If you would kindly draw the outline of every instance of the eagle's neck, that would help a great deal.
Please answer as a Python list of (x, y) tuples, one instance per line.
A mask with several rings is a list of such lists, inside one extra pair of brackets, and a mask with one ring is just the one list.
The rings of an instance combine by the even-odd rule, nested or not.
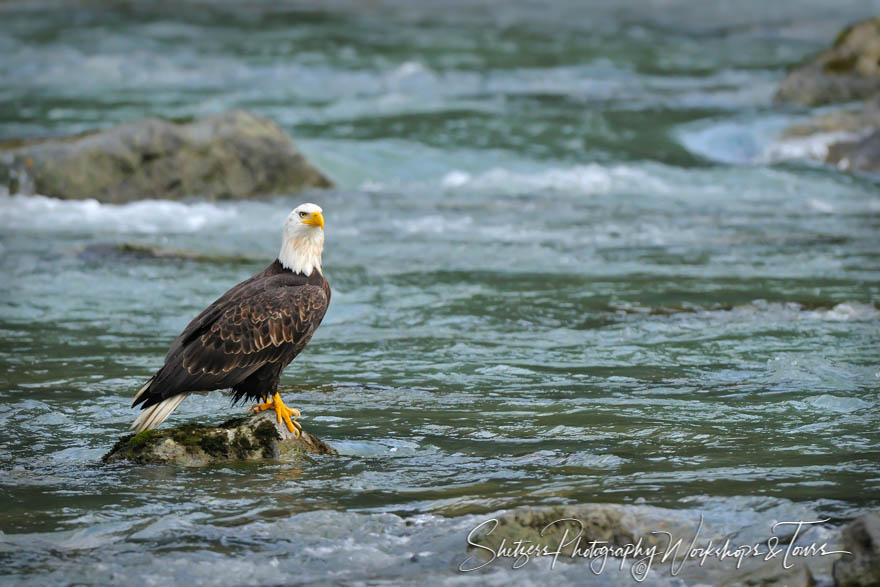
[(321, 272), (321, 262), (324, 238), (323, 230), (311, 230), (304, 232), (286, 237), (283, 242), (278, 258), (283, 267), (297, 273), (301, 273), (309, 277), (314, 270)]

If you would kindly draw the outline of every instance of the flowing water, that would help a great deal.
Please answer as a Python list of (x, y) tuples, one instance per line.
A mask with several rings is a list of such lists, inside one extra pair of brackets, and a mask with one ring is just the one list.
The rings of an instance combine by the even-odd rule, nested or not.
[[(346, 3), (280, 8), (274, 3), (14, 3), (0, 5), (0, 139), (68, 134), (154, 115), (183, 119), (240, 106), (276, 120), (339, 185), (335, 190), (239, 202), (147, 201), (117, 206), (0, 194), (0, 361), (0, 572), (4, 583), (120, 583), (459, 582), (467, 531), (495, 511), (518, 506), (602, 501), (698, 510), (731, 532), (767, 529), (774, 520), (831, 518), (833, 525), (880, 504), (880, 200), (877, 182), (790, 158), (774, 137), (810, 111), (772, 106), (772, 94), (785, 69), (828, 42), (844, 24), (880, 10), (878, 2), (618, 2), (558, 3)], [(127, 407), (136, 388), (160, 366), (166, 348), (191, 317), (233, 284), (264, 268), (279, 249), (281, 221), (301, 201), (315, 201), (325, 209), (327, 242), (323, 265), (335, 293), (323, 326), (283, 377), (286, 401), (302, 410), (304, 426), (341, 452), (297, 467), (268, 463), (191, 468), (96, 464), (137, 414)], [(221, 421), (242, 411), (218, 393), (186, 400), (168, 423)], [(548, 570), (502, 565), (481, 576), (493, 584), (546, 582)], [(196, 252), (202, 259), (155, 258), (114, 247), (122, 243)], [(585, 581), (585, 570), (566, 565), (551, 576), (561, 584)], [(610, 571), (593, 581), (624, 581)]]

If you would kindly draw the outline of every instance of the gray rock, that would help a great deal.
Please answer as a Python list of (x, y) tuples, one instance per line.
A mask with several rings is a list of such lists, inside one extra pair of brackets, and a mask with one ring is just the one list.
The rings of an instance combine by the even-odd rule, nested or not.
[(842, 550), (849, 551), (852, 555), (842, 555), (840, 559), (835, 562), (833, 569), (835, 584), (841, 587), (860, 586), (873, 586), (880, 585), (880, 512), (871, 512), (860, 517), (843, 528), (842, 535)]
[[(596, 566), (605, 560), (608, 567), (601, 572), (609, 584), (634, 584), (633, 579), (645, 580), (648, 574), (672, 577), (674, 573), (687, 584), (703, 582), (707, 570), (696, 564), (684, 564), (683, 559), (700, 527), (698, 544), (705, 545), (707, 540), (721, 540), (724, 536), (705, 524), (700, 528), (701, 519), (698, 512), (637, 505), (596, 503), (558, 506), (525, 507), (496, 515), (497, 525), (488, 521), (469, 537), (470, 558), (464, 562), (466, 568), (474, 569), (493, 562), (493, 555), (503, 547), (506, 559), (498, 563), (509, 567), (516, 563), (517, 543), (526, 548), (533, 547), (551, 553), (561, 550), (558, 563), (582, 565), (586, 576), (596, 572)], [(670, 546), (673, 550), (665, 563), (661, 560)], [(710, 575), (708, 584), (712, 584), (717, 575)], [(629, 549), (629, 554), (623, 556), (620, 549)], [(674, 547), (680, 539), (681, 547)], [(645, 584), (656, 584), (653, 579)], [(676, 570), (671, 569), (675, 559)], [(653, 547), (654, 558), (650, 553)]]
[[(496, 527), (487, 526), (475, 537), (477, 543), (497, 550), (502, 541), (509, 545), (519, 540), (527, 540), (535, 543), (559, 545), (565, 535), (567, 541), (582, 530), (580, 547), (595, 541), (618, 547), (636, 543), (641, 539), (644, 547), (665, 547), (681, 538), (683, 543), (689, 543), (700, 523), (699, 514), (692, 511), (687, 512), (648, 506), (597, 503), (560, 506), (544, 506), (520, 508), (498, 517), (498, 523)], [(574, 543), (561, 551), (566, 556), (570, 556), (574, 547)], [(704, 527), (701, 532), (702, 537), (711, 537), (713, 533)], [(557, 522), (569, 519), (581, 521)], [(668, 532), (671, 538), (659, 532)]]
[(304, 431), (299, 438), (290, 433), (284, 425), (278, 424), (274, 411), (266, 411), (251, 416), (230, 420), (216, 427), (211, 427), (191, 424), (169, 429), (153, 429), (121, 438), (101, 460), (105, 463), (128, 461), (137, 463), (174, 464), (188, 466), (200, 466), (217, 462), (266, 460), (299, 461), (309, 454), (338, 454), (334, 449), (316, 437)]
[(849, 109), (827, 112), (795, 125), (785, 131), (781, 137), (785, 140), (798, 140), (808, 137), (818, 137), (828, 146), (811, 154), (812, 157), (847, 171), (856, 171), (880, 174), (880, 100), (867, 102), (861, 109), (855, 110)]
[(880, 101), (867, 103), (859, 109), (843, 109), (825, 113), (811, 118), (805, 122), (794, 125), (786, 130), (783, 136), (787, 138), (795, 138), (821, 134), (845, 134), (855, 136), (865, 135), (873, 129), (880, 129)]
[[(700, 511), (670, 509), (641, 505), (595, 503), (554, 506), (525, 507), (495, 515), (496, 523), (485, 523), (469, 537), (469, 558), (466, 566), (472, 568), (489, 563), (502, 546), (507, 559), (500, 565), (514, 565), (515, 547), (548, 546), (552, 554), (564, 542), (570, 543), (560, 551), (559, 562), (586, 565), (590, 563), (588, 550), (591, 542), (621, 549), (631, 548), (625, 559), (612, 552), (603, 572), (608, 574), (608, 584), (633, 584), (630, 578), (644, 579), (650, 554), (645, 551), (655, 546), (656, 552), (649, 566), (653, 578), (644, 584), (664, 583), (667, 578), (688, 585), (773, 585), (793, 587), (809, 587), (815, 584), (814, 573), (830, 572), (830, 561), (818, 558), (790, 561), (793, 567), (785, 569), (780, 557), (766, 559), (766, 552), (753, 556), (743, 555), (741, 562), (734, 556), (722, 558), (710, 553), (705, 559), (689, 557), (690, 548), (726, 548), (730, 552), (759, 543), (766, 547), (766, 539), (756, 541), (753, 534), (734, 532), (701, 519)], [(785, 545), (793, 535), (775, 535)], [(632, 546), (638, 544), (644, 550), (632, 554)], [(580, 543), (575, 544), (573, 539), (580, 532)], [(572, 556), (576, 545), (579, 551)], [(669, 548), (669, 557), (663, 561)]]
[(776, 102), (816, 105), (848, 102), (880, 95), (880, 16), (850, 26), (840, 33), (832, 46), (826, 49), (807, 62), (791, 70), (782, 81), (775, 97)]
[(791, 568), (786, 569), (777, 561), (763, 561), (759, 559), (746, 565), (715, 582), (718, 586), (731, 587), (740, 585), (755, 586), (804, 587), (812, 587), (816, 582), (809, 567), (803, 563), (794, 563)]
[(289, 137), (273, 122), (244, 111), (236, 110), (181, 124), (155, 119), (148, 119), (91, 134), (19, 145), (0, 153), (0, 184), (5, 183), (11, 193), (39, 194), (68, 199), (94, 198), (103, 202), (118, 203), (147, 198), (172, 199), (192, 195), (210, 198), (236, 198), (279, 193), (291, 193), (307, 188), (332, 187), (331, 181), (300, 154)]
[(866, 137), (860, 140), (851, 142), (847, 141), (836, 143), (829, 147), (826, 162), (833, 164), (844, 170), (880, 173), (880, 131), (874, 131)]

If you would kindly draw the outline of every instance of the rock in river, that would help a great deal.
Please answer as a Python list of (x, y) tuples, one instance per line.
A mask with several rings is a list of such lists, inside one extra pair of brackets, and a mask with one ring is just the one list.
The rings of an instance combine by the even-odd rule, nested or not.
[(878, 174), (880, 170), (880, 99), (866, 103), (856, 110), (846, 109), (824, 113), (792, 127), (785, 132), (784, 138), (788, 140), (798, 140), (811, 137), (832, 139), (824, 150), (813, 154), (825, 162), (846, 171), (854, 171)]
[(248, 461), (268, 459), (288, 461), (298, 460), (309, 454), (337, 454), (335, 450), (316, 437), (304, 431), (298, 439), (278, 422), (273, 411), (266, 411), (255, 415), (230, 420), (216, 427), (191, 424), (169, 429), (154, 429), (121, 438), (101, 460), (106, 463), (122, 461), (197, 466), (226, 461)]
[(840, 168), (846, 170), (880, 173), (880, 131), (875, 131), (865, 137), (855, 141), (845, 141), (833, 144), (828, 151), (826, 162), (834, 164)]
[[(730, 533), (730, 529), (707, 522), (698, 510), (680, 510), (641, 505), (598, 503), (525, 507), (499, 513), (476, 528), (468, 537), (470, 557), (463, 563), (465, 570), (476, 570), (504, 555), (507, 565), (524, 564), (528, 559), (516, 551), (518, 543), (523, 549), (534, 548), (528, 555), (534, 559), (545, 545), (550, 556), (559, 549), (559, 561), (585, 565), (584, 573), (606, 573), (608, 584), (638, 584), (629, 579), (645, 580), (650, 572), (655, 576), (644, 584), (667, 584), (702, 585), (785, 585), (792, 587), (808, 587), (814, 584), (813, 573), (805, 561), (796, 561), (788, 569), (777, 558), (767, 559), (766, 554), (751, 556), (740, 544), (753, 545), (756, 540)], [(615, 580), (615, 572), (626, 572), (622, 580)], [(784, 544), (792, 536), (779, 536)], [(732, 552), (742, 553), (738, 559)]]
[(822, 140), (834, 139), (825, 143), (829, 146), (811, 154), (843, 170), (873, 173), (880, 173), (880, 81), (880, 16), (857, 23), (842, 31), (833, 45), (806, 63), (792, 70), (781, 83), (776, 96), (776, 101), (813, 105), (817, 105), (863, 101), (856, 109), (826, 112), (806, 122), (797, 125), (785, 133), (790, 138), (829, 135)]
[(880, 585), (880, 512), (871, 512), (856, 519), (845, 527), (842, 532), (842, 550), (848, 551), (853, 554), (843, 556), (834, 564), (833, 573), (835, 584), (842, 587), (857, 586)]
[(880, 94), (880, 16), (854, 24), (841, 32), (833, 44), (812, 59), (790, 71), (781, 84), (776, 95), (776, 101), (809, 105), (840, 103), (869, 98)]
[(308, 188), (332, 187), (332, 182), (299, 153), (290, 138), (275, 123), (245, 111), (235, 110), (180, 124), (152, 118), (81, 136), (44, 140), (24, 144), (0, 153), (0, 184), (5, 184), (11, 193), (39, 194), (68, 199), (95, 198), (102, 202), (119, 203), (148, 198), (173, 199), (191, 195), (209, 198), (244, 198), (249, 196), (296, 192)]

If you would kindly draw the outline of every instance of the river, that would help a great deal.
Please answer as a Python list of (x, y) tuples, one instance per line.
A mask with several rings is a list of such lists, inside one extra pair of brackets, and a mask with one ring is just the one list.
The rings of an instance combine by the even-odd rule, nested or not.
[[(0, 193), (0, 428), (0, 574), (13, 583), (273, 584), (306, 582), (459, 584), (467, 530), (499, 510), (520, 506), (598, 501), (697, 510), (733, 533), (784, 519), (831, 519), (832, 525), (880, 505), (880, 199), (877, 182), (798, 160), (775, 139), (784, 127), (810, 116), (810, 110), (773, 106), (772, 95), (786, 68), (821, 48), (848, 22), (880, 11), (880, 2), (866, 2), (576, 2), (427, 2), (346, 2), (278, 7), (276, 3), (0, 3), (0, 139), (70, 134), (154, 115), (185, 119), (240, 106), (277, 121), (310, 159), (338, 182), (334, 190), (233, 202), (143, 201), (120, 206)], [(284, 374), (285, 400), (302, 411), (304, 427), (341, 451), (300, 467), (271, 463), (190, 468), (96, 464), (137, 414), (127, 406), (186, 322), (227, 288), (265, 267), (278, 252), (282, 219), (303, 200), (321, 204), (326, 218), (325, 272), (334, 290), (331, 308), (311, 344)], [(218, 393), (185, 401), (169, 422), (219, 422), (243, 411)], [(486, 584), (543, 584), (547, 569), (502, 566), (481, 575)], [(207, 260), (155, 258), (115, 249), (122, 243), (196, 252)], [(552, 576), (561, 584), (580, 584), (585, 573), (567, 566)]]

